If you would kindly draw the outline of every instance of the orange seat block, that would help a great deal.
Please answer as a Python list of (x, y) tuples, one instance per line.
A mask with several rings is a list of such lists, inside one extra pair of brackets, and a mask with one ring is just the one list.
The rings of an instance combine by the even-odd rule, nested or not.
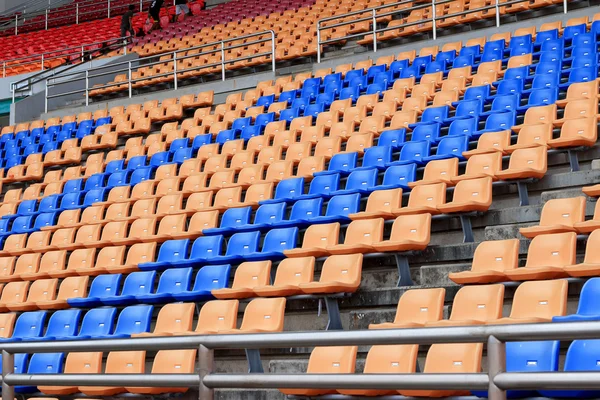
[(573, 265), (565, 266), (564, 269), (570, 276), (578, 277), (595, 276), (600, 275), (600, 230), (595, 230), (589, 235), (586, 246), (586, 250), (583, 263)]
[(532, 238), (541, 234), (548, 234), (566, 232), (573, 232), (577, 229), (573, 226), (577, 223), (581, 223), (585, 220), (586, 198), (583, 196), (573, 198), (551, 199), (545, 203), (542, 210), (539, 225), (530, 227), (522, 228), (518, 231), (527, 238)]
[(271, 261), (257, 261), (255, 262), (242, 262), (237, 268), (235, 272), (233, 283), (231, 288), (217, 289), (212, 291), (213, 296), (219, 299), (239, 299), (243, 298), (254, 297), (255, 295), (253, 288), (258, 286), (262, 287), (270, 284)]
[(262, 297), (282, 297), (303, 294), (299, 286), (301, 284), (313, 282), (314, 275), (315, 257), (300, 257), (298, 258), (288, 258), (281, 261), (277, 267), (275, 278), (272, 285), (259, 286), (252, 288), (255, 294)]
[(486, 241), (479, 244), (474, 252), (471, 270), (449, 274), (449, 279), (459, 284), (481, 284), (498, 282), (502, 282), (508, 280), (505, 271), (515, 270), (518, 266), (519, 244), (519, 239), (507, 239), (509, 240)]
[(370, 324), (368, 329), (386, 329), (423, 327), (427, 322), (438, 321), (442, 319), (446, 289), (442, 288), (433, 288), (431, 289), (414, 289), (405, 291), (400, 298), (398, 304), (394, 321), (390, 323), (384, 323)]
[(299, 285), (302, 291), (309, 294), (334, 293), (341, 293), (339, 292), (351, 293), (355, 292), (359, 287), (361, 280), (363, 254), (347, 254), (345, 255), (336, 255), (328, 257), (323, 264), (321, 274), (318, 282), (312, 282)]

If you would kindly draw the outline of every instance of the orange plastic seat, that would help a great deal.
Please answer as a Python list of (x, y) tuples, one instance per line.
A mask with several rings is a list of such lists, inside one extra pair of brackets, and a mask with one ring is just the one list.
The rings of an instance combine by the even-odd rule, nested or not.
[(33, 282), (29, 288), (29, 289), (26, 301), (18, 301), (14, 303), (9, 303), (5, 306), (11, 311), (30, 311), (37, 310), (36, 302), (51, 300), (56, 296), (56, 288), (58, 285), (58, 279), (45, 279), (43, 280), (38, 280)]
[(530, 148), (522, 148), (514, 151), (510, 156), (508, 168), (504, 170), (496, 172), (496, 177), (501, 180), (525, 179), (530, 178), (540, 179), (547, 173), (547, 148), (544, 146), (537, 146)]
[(568, 266), (565, 266), (564, 269), (570, 276), (579, 277), (596, 276), (600, 274), (600, 252), (598, 251), (600, 244), (600, 230), (595, 230), (589, 235), (586, 246), (586, 250), (583, 262), (581, 263)]
[(256, 262), (243, 262), (236, 269), (233, 282), (231, 288), (216, 289), (212, 291), (213, 296), (219, 299), (236, 299), (254, 297), (255, 295), (253, 288), (259, 286), (264, 286), (269, 285), (270, 281), (271, 265), (271, 261), (258, 261)]
[(526, 264), (523, 268), (519, 268), (505, 272), (509, 279), (519, 281), (528, 280), (554, 279), (568, 276), (563, 267), (575, 264), (576, 260), (576, 232), (546, 234), (535, 236), (529, 246)]
[(461, 326), (476, 325), (482, 325), (491, 320), (496, 320), (502, 317), (502, 313), (505, 287), (501, 284), (488, 285), (470, 286), (462, 287), (455, 295), (450, 316), (448, 320), (442, 320), (425, 323), (425, 327)]
[[(330, 347), (316, 347), (312, 352), (308, 363), (307, 374), (350, 374), (355, 372), (356, 358), (358, 346), (332, 346)], [(316, 396), (336, 393), (335, 389), (279, 389), (284, 395), (307, 396)]]
[(284, 255), (287, 257), (305, 257), (312, 256), (317, 257), (329, 255), (328, 247), (334, 246), (338, 244), (340, 225), (340, 223), (323, 224), (314, 224), (309, 226), (306, 230), (303, 239), (302, 247), (294, 249), (284, 250)]
[(363, 254), (348, 254), (346, 255), (336, 255), (328, 257), (325, 261), (323, 265), (320, 277), (318, 282), (312, 282), (298, 285), (304, 293), (314, 294), (329, 293), (338, 293), (342, 292), (351, 293), (355, 292), (359, 287), (361, 280)]
[(195, 303), (172, 303), (164, 306), (160, 309), (154, 329), (152, 333), (147, 332), (130, 335), (134, 337), (171, 336), (179, 332), (187, 332), (191, 330), (195, 308)]
[(446, 183), (434, 183), (436, 184), (422, 185), (415, 186), (410, 193), (408, 203), (406, 207), (393, 209), (392, 213), (397, 216), (402, 215), (428, 213), (434, 215), (439, 214), (438, 207), (446, 202)]
[(547, 146), (549, 141), (553, 138), (553, 127), (551, 123), (539, 123), (532, 125), (524, 125), (519, 132), (517, 139), (517, 143), (506, 148), (507, 152), (512, 152), (518, 149), (527, 148), (538, 146)]
[(439, 211), (443, 213), (468, 212), (475, 211), (479, 211), (483, 212), (488, 210), (492, 201), (492, 177), (480, 178), (460, 181), (456, 186), (454, 192), (454, 196), (452, 201), (438, 207)]
[(549, 140), (548, 145), (552, 148), (560, 148), (578, 146), (593, 146), (596, 142), (598, 137), (597, 132), (597, 117), (588, 117), (586, 118), (570, 119), (565, 121), (561, 128), (560, 137), (558, 138)]
[(273, 285), (258, 286), (253, 288), (255, 294), (262, 297), (282, 297), (303, 294), (299, 286), (301, 284), (312, 282), (314, 275), (315, 257), (302, 257), (300, 258), (288, 258), (281, 261), (278, 265)]
[[(195, 372), (196, 358), (196, 349), (189, 349), (187, 350), (164, 350), (158, 351), (154, 359), (151, 374), (192, 374)], [(125, 389), (130, 393), (138, 394), (157, 395), (165, 393), (184, 393), (188, 391), (188, 388), (166, 387), (167, 388), (152, 387), (126, 387)]]
[(574, 224), (583, 222), (585, 218), (586, 199), (583, 195), (575, 198), (552, 199), (546, 202), (542, 209), (539, 225), (530, 227), (522, 228), (518, 231), (527, 238), (532, 238), (541, 234), (549, 234), (565, 232), (573, 232), (576, 230)]
[(12, 337), (13, 330), (17, 315), (14, 313), (0, 313), (0, 338), (8, 338)]
[(30, 274), (34, 274), (38, 272), (41, 258), (41, 254), (37, 253), (29, 253), (27, 254), (23, 254), (19, 256), (15, 263), (14, 270), (10, 276), (2, 277), (0, 280), (0, 282), (8, 282), (13, 281), (24, 280), (22, 275)]
[(402, 252), (405, 251), (417, 251), (424, 250), (428, 245), (430, 241), (431, 221), (431, 214), (427, 213), (422, 214), (408, 215), (403, 215), (396, 218), (393, 224), (390, 239), (383, 241), (375, 242), (371, 245), (375, 250), (383, 252), (390, 251)]
[(379, 190), (371, 192), (368, 198), (365, 211), (357, 213), (350, 214), (349, 218), (353, 220), (379, 218), (389, 219), (394, 217), (393, 210), (399, 208), (402, 202), (402, 188), (397, 189)]
[[(363, 372), (364, 374), (375, 373), (394, 374), (415, 373), (417, 363), (418, 345), (376, 345), (371, 347), (366, 357)], [(395, 394), (396, 392), (389, 390), (365, 389), (361, 390), (339, 389), (336, 391), (341, 394), (353, 396), (382, 396)]]
[(458, 164), (459, 166), (458, 158), (453, 157), (448, 159), (438, 160), (434, 160), (427, 163), (424, 169), (423, 178), (419, 180), (408, 183), (409, 187), (413, 188), (419, 185), (426, 185), (440, 183), (444, 183), (447, 185), (453, 185), (452, 179), (458, 175)]
[[(111, 373), (122, 374), (131, 373), (136, 374), (143, 374), (145, 371), (145, 365), (146, 351), (122, 351), (118, 352), (114, 351), (109, 353), (106, 362), (105, 371), (106, 375)], [(110, 396), (126, 392), (124, 387), (85, 386), (78, 388), (80, 392), (88, 396)]]
[(510, 316), (496, 320), (486, 322), (490, 325), (526, 323), (551, 322), (553, 316), (564, 316), (566, 313), (568, 286), (568, 281), (564, 279), (557, 280), (537, 281), (527, 281), (520, 284), (515, 291)]
[(350, 223), (346, 231), (344, 243), (331, 246), (329, 246), (325, 249), (331, 254), (342, 254), (365, 253), (373, 252), (374, 250), (373, 244), (383, 241), (383, 233), (384, 221), (381, 217), (375, 219), (357, 220)]
[(449, 274), (449, 279), (459, 284), (481, 284), (499, 282), (508, 280), (505, 271), (510, 271), (514, 270), (518, 267), (519, 243), (519, 239), (506, 239), (508, 240), (487, 241), (480, 243), (474, 252), (471, 270)]
[[(112, 249), (106, 248), (101, 249), (98, 258), (106, 256), (110, 262), (105, 263), (108, 265), (96, 265), (96, 268), (103, 273), (128, 273), (138, 271), (138, 263), (154, 262), (156, 253), (157, 243), (155, 242), (151, 242), (149, 243), (137, 243), (129, 247), (126, 258), (124, 263), (117, 263), (120, 259), (124, 246), (120, 246)], [(113, 252), (117, 252), (116, 256)]]
[(477, 148), (475, 149), (463, 152), (463, 156), (466, 158), (476, 155), (498, 152), (504, 155), (506, 147), (507, 149), (510, 145), (511, 130), (504, 130), (506, 131), (492, 132), (487, 132), (480, 136), (477, 143)]
[(38, 301), (35, 304), (38, 309), (47, 310), (55, 310), (69, 308), (67, 300), (71, 298), (79, 298), (87, 296), (88, 281), (89, 277), (85, 276), (80, 277), (69, 277), (64, 279), (61, 283), (55, 299)]
[[(66, 374), (73, 373), (100, 374), (102, 371), (102, 360), (103, 354), (100, 352), (72, 352), (67, 354), (63, 372)], [(67, 395), (79, 392), (78, 386), (38, 386), (39, 391), (48, 395)]]
[(3, 289), (2, 293), (0, 297), (0, 312), (8, 312), (7, 304), (11, 304), (15, 305), (24, 302), (27, 296), (29, 288), (30, 282), (22, 281), (18, 281), (14, 282), (11, 282), (5, 285)]
[(593, 218), (590, 220), (578, 222), (574, 223), (575, 230), (580, 233), (591, 233), (595, 230), (600, 228), (600, 202), (596, 202), (594, 214)]
[(414, 289), (405, 291), (400, 298), (398, 304), (394, 322), (386, 323), (370, 324), (368, 329), (389, 329), (419, 327), (423, 326), (428, 322), (441, 320), (443, 314), (445, 294), (445, 288), (434, 288), (432, 289)]
[(278, 298), (260, 298), (250, 301), (246, 307), (240, 328), (229, 330), (219, 330), (219, 333), (252, 333), (283, 332), (286, 299), (280, 297)]
[(464, 175), (455, 176), (452, 180), (455, 183), (465, 180), (488, 177), (492, 178), (492, 180), (496, 180), (496, 173), (502, 169), (502, 154), (499, 152), (479, 154), (473, 156), (468, 159)]
[[(471, 343), (467, 344), (459, 343), (453, 343), (451, 344), (433, 344), (428, 351), (424, 368), (422, 373), (477, 373), (481, 372), (481, 363), (483, 343)], [(469, 391), (459, 390), (399, 390), (399, 393), (404, 396), (425, 397), (434, 397), (465, 396), (471, 395)]]
[(197, 325), (195, 331), (181, 332), (171, 332), (171, 334), (175, 336), (182, 335), (194, 335), (215, 334), (222, 331), (229, 331), (236, 328), (237, 317), (239, 302), (238, 300), (215, 300), (204, 303), (199, 313)]

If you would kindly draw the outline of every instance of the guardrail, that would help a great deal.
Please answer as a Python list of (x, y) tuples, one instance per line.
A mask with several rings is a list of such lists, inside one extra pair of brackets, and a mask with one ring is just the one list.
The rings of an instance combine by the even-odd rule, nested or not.
[[(61, 74), (47, 78), (45, 88), (45, 112), (48, 112), (48, 99), (81, 93), (85, 95), (85, 106), (89, 105), (90, 90), (102, 89), (124, 85), (128, 85), (128, 97), (132, 97), (134, 83), (154, 78), (173, 76), (174, 90), (178, 90), (178, 74), (221, 66), (222, 81), (226, 80), (226, 65), (245, 60), (271, 55), (271, 62), (272, 72), (276, 71), (276, 62), (275, 58), (276, 50), (276, 39), (274, 30), (269, 30), (215, 42), (141, 58), (131, 61), (125, 61), (105, 66), (88, 69), (84, 72), (78, 72), (67, 74)], [(256, 44), (264, 43), (271, 41), (271, 51), (225, 60), (225, 51)], [(132, 78), (132, 73), (135, 68), (132, 64), (136, 62), (137, 68), (169, 63), (173, 63), (173, 71), (136, 79)], [(221, 62), (204, 65), (199, 67), (177, 69), (177, 62), (183, 60), (211, 54), (221, 54)], [(120, 73), (127, 73), (127, 80), (93, 87), (89, 83), (91, 79), (111, 75), (115, 75)], [(49, 88), (77, 81), (85, 81), (85, 88), (61, 93), (49, 94)], [(226, 47), (224, 43), (240, 41), (254, 37), (267, 36), (269, 37), (232, 45)], [(178, 56), (178, 54), (215, 46), (219, 48), (202, 52)], [(171, 54), (171, 60), (154, 61), (157, 57)], [(93, 73), (109, 68), (109, 72)], [(118, 66), (127, 66), (119, 69)]]
[[(126, 10), (130, 4), (139, 4), (139, 12), (143, 11), (145, 5), (149, 5), (152, 0), (132, 0), (131, 2), (115, 4), (115, 0), (103, 0), (99, 2), (95, 1), (79, 2), (72, 5), (62, 6), (51, 9), (47, 8), (43, 11), (23, 14), (15, 14), (11, 21), (5, 23), (0, 28), (0, 32), (14, 28), (14, 34), (18, 35), (20, 29), (43, 24), (46, 31), (49, 27), (50, 22), (65, 21), (65, 23), (73, 23), (78, 24), (82, 21), (86, 21), (84, 17), (90, 14), (96, 14), (100, 11), (106, 11), (106, 18), (111, 18), (111, 12), (114, 16), (116, 10)], [(92, 8), (90, 11), (79, 10), (87, 7)]]
[[(53, 60), (64, 59), (68, 59), (72, 60), (75, 56), (83, 62), (87, 52), (92, 51), (92, 52), (101, 50), (114, 44), (123, 43), (124, 53), (126, 56), (127, 52), (127, 46), (124, 44), (128, 37), (121, 37), (117, 38), (113, 38), (98, 42), (88, 43), (78, 46), (69, 47), (47, 52), (2, 61), (2, 77), (7, 77), (7, 69), (34, 64), (41, 63), (40, 71), (45, 71), (45, 63)], [(90, 48), (93, 46), (97, 46), (102, 44), (102, 48)], [(74, 51), (64, 54), (65, 51), (70, 51)], [(27, 61), (19, 63), (22, 59)]]
[[(505, 342), (513, 341), (600, 339), (600, 322), (573, 322), (569, 323), (550, 323), (431, 328), (358, 331), (331, 331), (165, 337), (130, 339), (10, 343), (2, 343), (2, 399), (14, 399), (14, 385), (120, 386), (177, 387), (199, 388), (199, 400), (214, 400), (213, 389), (226, 388), (315, 388), (338, 389), (383, 389), (488, 390), (490, 400), (506, 400), (506, 390), (527, 389), (600, 389), (600, 372), (506, 372)], [(432, 344), (437, 343), (487, 343), (488, 373), (449, 373), (370, 374), (273, 374), (269, 373), (225, 374), (214, 374), (214, 349), (245, 349), (250, 364), (250, 351), (254, 351), (260, 361), (259, 349), (326, 346), (409, 344)], [(198, 349), (197, 374), (14, 374), (14, 354), (21, 353), (92, 352), (152, 350)]]
[[(339, 15), (324, 18), (317, 21), (317, 63), (320, 63), (322, 56), (321, 45), (339, 42), (345, 40), (372, 35), (373, 37), (373, 52), (377, 52), (377, 34), (390, 31), (431, 22), (432, 24), (432, 40), (437, 41), (437, 21), (488, 10), (495, 9), (495, 17), (496, 27), (500, 27), (500, 7), (504, 7), (520, 3), (529, 3), (529, 0), (510, 0), (499, 4), (499, 0), (495, 0), (495, 3), (490, 5), (441, 16), (436, 15), (436, 6), (455, 2), (455, 0), (431, 0), (431, 3), (425, 3), (396, 10), (378, 13), (381, 10), (406, 5), (411, 5), (415, 2), (411, 0), (405, 0), (397, 2)], [(411, 11), (431, 7), (431, 17), (417, 21), (384, 28), (377, 28), (377, 20), (380, 18), (409, 13)], [(326, 40), (321, 40), (324, 31), (365, 21), (371, 22), (372, 27), (371, 31), (352, 34), (341, 37), (337, 37)], [(348, 20), (324, 26), (321, 24), (331, 21), (343, 20), (341, 19), (348, 19)], [(568, 13), (567, 0), (563, 0), (563, 13)], [(354, 19), (348, 18), (365, 14), (370, 15)]]

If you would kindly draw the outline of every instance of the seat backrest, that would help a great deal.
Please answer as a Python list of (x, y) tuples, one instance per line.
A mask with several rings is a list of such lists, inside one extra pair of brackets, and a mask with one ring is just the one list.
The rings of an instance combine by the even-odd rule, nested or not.
[(95, 264), (96, 249), (75, 249), (69, 256), (69, 260), (67, 265), (67, 269), (70, 270), (82, 268), (93, 268)]
[(402, 189), (398, 188), (399, 189), (378, 190), (371, 193), (368, 198), (366, 207), (365, 212), (390, 212), (394, 209), (400, 207), (402, 202)]
[(195, 307), (195, 303), (176, 303), (163, 306), (159, 312), (154, 330), (155, 333), (159, 333), (170, 332), (174, 333), (179, 332), (187, 332), (191, 331)]
[(239, 265), (235, 272), (234, 279), (232, 285), (232, 289), (251, 288), (269, 285), (271, 273), (271, 261), (258, 261), (256, 262), (244, 262)]
[[(528, 318), (535, 317), (544, 318), (549, 320), (555, 316), (561, 316), (565, 315), (566, 311), (568, 284), (567, 280), (560, 279), (549, 281), (527, 281), (518, 286), (513, 297), (513, 303), (510, 316), (512, 318)], [(539, 238), (545, 235), (542, 235), (535, 238)]]
[(369, 244), (381, 242), (383, 238), (384, 218), (377, 218), (375, 219), (359, 220), (353, 221), (349, 224), (346, 232), (344, 244), (349, 245)]
[(84, 225), (77, 229), (75, 238), (74, 243), (83, 244), (100, 240), (101, 230), (101, 225)]
[(91, 283), (88, 296), (98, 298), (107, 297), (111, 297), (116, 295), (121, 282), (122, 274), (104, 274), (96, 277)]
[(536, 147), (518, 149), (513, 152), (509, 160), (509, 165), (508, 169), (517, 171), (521, 169), (538, 171), (543, 174), (545, 174), (547, 170), (547, 150), (546, 146), (534, 146)]
[(32, 302), (52, 300), (56, 297), (56, 289), (58, 285), (58, 279), (43, 279), (41, 280), (36, 280), (31, 284), (27, 298), (27, 302)]
[(258, 330), (268, 332), (279, 332), (283, 331), (284, 316), (286, 300), (285, 298), (271, 298), (267, 299), (263, 298), (257, 298), (248, 303), (245, 310), (243, 319), (240, 327), (240, 331), (245, 331)]
[(83, 318), (80, 329), (79, 336), (103, 336), (112, 334), (115, 324), (115, 317), (117, 312), (116, 308), (111, 307), (109, 308), (95, 308), (88, 311)]
[(16, 313), (2, 313), (0, 316), (0, 338), (8, 338), (12, 336), (15, 323), (17, 317)]
[(130, 373), (144, 373), (145, 369), (145, 365), (146, 351), (114, 351), (109, 353), (106, 362), (105, 373), (121, 374)]
[(200, 310), (196, 331), (214, 331), (234, 329), (236, 327), (239, 302), (238, 300), (214, 300), (205, 303)]
[(51, 374), (61, 373), (63, 369), (64, 359), (64, 353), (36, 353), (31, 356), (28, 368), (28, 374), (44, 374), (46, 373)]
[(577, 236), (575, 232), (567, 232), (565, 233), (560, 233), (539, 235), (532, 239), (528, 251), (526, 267), (561, 267), (576, 264), (576, 246)]
[(41, 253), (27, 253), (18, 257), (15, 266), (14, 271), (14, 275), (17, 275), (30, 273), (34, 273), (38, 272), (41, 258)]
[(418, 185), (411, 190), (407, 206), (412, 208), (425, 207), (435, 207), (444, 204), (446, 201), (446, 183), (433, 183), (435, 184)]
[(428, 322), (438, 321), (442, 319), (445, 296), (445, 288), (433, 288), (431, 289), (417, 289), (409, 290), (403, 293), (398, 303), (395, 319), (393, 323), (400, 324), (408, 322), (422, 324)]
[(120, 314), (116, 325), (114, 335), (128, 335), (145, 332), (149, 332), (152, 319), (153, 306), (149, 305), (133, 305), (135, 306), (130, 306), (123, 309)]
[(486, 178), (481, 178), (465, 180), (458, 182), (455, 188), (453, 202), (455, 203), (459, 203), (468, 202), (466, 203), (476, 202), (482, 204), (491, 205), (492, 199), (492, 177), (484, 177)]
[(518, 267), (519, 255), (519, 239), (506, 239), (508, 240), (487, 241), (481, 242), (477, 247), (473, 256), (471, 271), (504, 271), (516, 269)]
[(50, 317), (45, 335), (47, 337), (66, 337), (75, 336), (77, 333), (82, 312), (81, 310), (73, 309), (63, 310), (57, 311)]
[(16, 322), (12, 337), (15, 338), (20, 338), (39, 337), (42, 333), (45, 326), (45, 322), (47, 315), (47, 311), (36, 311), (32, 312), (26, 312), (21, 314), (18, 318)]
[(226, 253), (227, 256), (232, 256), (245, 255), (255, 253), (258, 251), (258, 246), (261, 234), (257, 231), (252, 232), (238, 232), (231, 236), (228, 243)]
[(363, 373), (412, 373), (416, 372), (417, 357), (419, 345), (376, 345), (371, 347), (366, 358)]
[(467, 286), (461, 288), (456, 294), (454, 299), (451, 313), (449, 319), (455, 321), (462, 321), (469, 320), (482, 321), (495, 320), (502, 317), (502, 311), (504, 296), (504, 285), (499, 284), (493, 285)]
[(334, 255), (327, 258), (323, 264), (323, 265), (319, 281), (323, 283), (332, 282), (341, 282), (354, 285), (358, 288), (361, 280), (363, 254), (349, 254), (347, 255)]
[(469, 175), (473, 176), (484, 175), (495, 176), (496, 173), (502, 169), (502, 153), (498, 152), (492, 152), (494, 153), (478, 154), (474, 155), (469, 158), (466, 166), (465, 175)]
[[(64, 373), (74, 373), (97, 374), (102, 373), (102, 360), (103, 354), (100, 352), (72, 352), (67, 355), (64, 369)], [(39, 389), (43, 392), (45, 390)]]
[[(600, 230), (596, 229), (589, 235), (586, 246), (586, 251), (584, 259), (584, 263), (594, 264), (600, 262)], [(597, 210), (594, 218), (595, 220), (600, 219), (600, 203), (597, 203), (596, 210)]]
[(11, 303), (22, 302), (26, 299), (30, 283), (31, 282), (25, 281), (17, 281), (13, 282), (10, 282), (5, 285), (3, 289), (2, 294), (0, 298), (0, 303), (5, 304)]
[(404, 215), (397, 217), (392, 226), (392, 230), (390, 238), (391, 241), (408, 241), (418, 243), (424, 243), (428, 244), (430, 240), (431, 224), (431, 214), (427, 213), (422, 214)]
[(66, 300), (70, 298), (86, 297), (88, 285), (89, 277), (87, 276), (80, 276), (76, 277), (68, 277), (63, 280), (60, 285), (56, 299), (59, 300)]
[(130, 247), (126, 258), (125, 265), (137, 265), (141, 263), (152, 262), (156, 259), (155, 258), (157, 244), (155, 241), (150, 243), (137, 243)]
[(307, 373), (338, 373), (342, 374), (355, 373), (356, 358), (358, 347), (356, 346), (325, 346), (323, 347), (316, 347), (312, 352), (308, 364)]
[(451, 344), (433, 344), (428, 351), (423, 373), (479, 373), (481, 370), (481, 363), (483, 343), (453, 343)]
[(315, 257), (302, 257), (300, 258), (287, 258), (281, 261), (277, 267), (276, 275), (274, 281), (273, 286), (296, 285), (303, 283), (308, 283), (312, 281), (314, 277)]
[(190, 349), (188, 350), (164, 350), (158, 351), (154, 359), (152, 369), (152, 373), (157, 374), (157, 373), (164, 374), (189, 374), (194, 373), (196, 361), (196, 349)]
[(548, 226), (557, 225), (572, 226), (576, 223), (581, 222), (585, 219), (586, 199), (584, 196), (577, 196), (579, 197), (571, 198), (553, 199), (549, 200), (545, 203), (541, 213), (540, 222), (540, 226)]
[(298, 233), (298, 228), (295, 227), (288, 228), (272, 229), (266, 233), (264, 239), (262, 247), (262, 253), (268, 253), (272, 252), (279, 253), (283, 253), (283, 251), (296, 248)]

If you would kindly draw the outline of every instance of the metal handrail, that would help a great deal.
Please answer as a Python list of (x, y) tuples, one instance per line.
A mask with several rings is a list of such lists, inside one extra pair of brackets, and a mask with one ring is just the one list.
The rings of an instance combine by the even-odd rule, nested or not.
[[(162, 64), (173, 63), (174, 67), (172, 72), (157, 74), (153, 78), (160, 77), (173, 76), (175, 90), (179, 89), (177, 75), (186, 72), (221, 66), (222, 81), (226, 81), (226, 65), (245, 60), (265, 56), (271, 54), (272, 71), (276, 72), (276, 35), (272, 29), (243, 36), (225, 39), (220, 41), (172, 51), (136, 59), (138, 66), (142, 63), (144, 67)], [(89, 106), (89, 95), (91, 90), (124, 85), (128, 85), (130, 99), (132, 95), (132, 85), (137, 82), (146, 80), (149, 78), (132, 78), (132, 61), (124, 61), (105, 66), (87, 69), (84, 77), (81, 76), (82, 72), (75, 72), (67, 74), (61, 74), (46, 78), (45, 95), (45, 113), (48, 109), (48, 99), (81, 93), (85, 94), (86, 106)], [(228, 60), (224, 58), (225, 51), (255, 44), (270, 42), (272, 43), (270, 52), (260, 53)], [(215, 53), (221, 53), (221, 62), (191, 68), (177, 69), (177, 62), (182, 60)], [(114, 75), (127, 72), (127, 80), (119, 82), (113, 82), (108, 84), (90, 88), (88, 80), (108, 75)], [(81, 81), (85, 79), (85, 89), (76, 90), (55, 94), (49, 94), (49, 89), (67, 82)], [(225, 43), (237, 41), (266, 35), (270, 36), (241, 44), (236, 44), (225, 47)], [(219, 48), (206, 51), (178, 56), (178, 53), (186, 53), (208, 47), (217, 47)], [(155, 61), (156, 56), (171, 54), (171, 60), (161, 60)], [(97, 72), (109, 68), (110, 72)], [(126, 68), (114, 69), (117, 67), (126, 65)], [(57, 79), (62, 79), (58, 83)]]
[[(321, 45), (338, 42), (368, 35), (372, 35), (373, 39), (373, 52), (377, 52), (377, 34), (380, 33), (421, 24), (428, 22), (432, 22), (432, 37), (434, 41), (437, 40), (437, 30), (436, 21), (442, 20), (487, 10), (495, 9), (495, 13), (496, 27), (500, 27), (500, 7), (503, 7), (518, 3), (527, 2), (527, 0), (511, 0), (500, 4), (499, 0), (495, 0), (494, 4), (451, 14), (440, 16), (436, 16), (436, 6), (448, 3), (454, 2), (454, 0), (431, 0), (431, 3), (423, 3), (410, 7), (378, 14), (378, 10), (409, 4), (415, 2), (411, 0), (403, 0), (398, 2), (382, 5), (324, 18), (317, 21), (317, 63), (320, 63), (322, 56)], [(377, 28), (377, 19), (388, 16), (403, 14), (415, 10), (429, 7), (433, 10), (430, 18), (391, 27)], [(365, 21), (371, 21), (372, 26), (372, 30), (365, 32), (348, 35), (321, 41), (322, 31)], [(348, 19), (337, 23), (323, 26), (321, 25), (328, 21), (339, 20)], [(365, 14), (367, 13), (371, 15), (368, 17), (349, 19), (348, 18), (353, 16)], [(563, 0), (563, 13), (568, 13), (567, 4), (568, 0)]]
[[(575, 387), (583, 389), (600, 389), (600, 372), (506, 372), (505, 342), (514, 341), (596, 339), (600, 337), (600, 322), (581, 322), (467, 326), (432, 328), (343, 331), (318, 331), (224, 335), (202, 335), (140, 338), (132, 339), (2, 343), (2, 393), (4, 399), (14, 399), (14, 385), (37, 385), (101, 386), (198, 387), (200, 400), (214, 400), (213, 388), (317, 388), (340, 389), (381, 389), (488, 390), (490, 400), (506, 400), (506, 389), (562, 389)], [(260, 353), (255, 353), (262, 348), (277, 348), (362, 345), (431, 344), (438, 343), (487, 343), (488, 373), (428, 374), (282, 374), (262, 373), (240, 374), (214, 374), (214, 349), (245, 349), (249, 360), (251, 353), (260, 360)], [(197, 374), (14, 374), (14, 354), (25, 353), (136, 351), (147, 350), (152, 351), (177, 349), (199, 349)]]
[[(107, 45), (119, 43), (119, 41), (125, 42), (129, 37), (118, 37), (96, 42), (83, 44), (78, 46), (69, 47), (60, 49), (31, 55), (26, 57), (22, 57), (5, 60), (2, 61), (2, 77), (6, 77), (8, 67), (12, 68), (32, 64), (41, 63), (40, 72), (45, 70), (44, 62), (48, 61), (76, 56), (80, 56), (83, 57), (88, 47), (103, 44), (101, 45), (108, 44)], [(67, 54), (58, 54), (57, 53), (70, 50), (78, 50)], [(21, 60), (31, 60), (21, 63), (11, 64), (12, 62)], [(127, 55), (127, 46), (124, 44), (124, 54)], [(38, 57), (40, 59), (31, 59)], [(48, 56), (53, 54), (57, 55)]]

